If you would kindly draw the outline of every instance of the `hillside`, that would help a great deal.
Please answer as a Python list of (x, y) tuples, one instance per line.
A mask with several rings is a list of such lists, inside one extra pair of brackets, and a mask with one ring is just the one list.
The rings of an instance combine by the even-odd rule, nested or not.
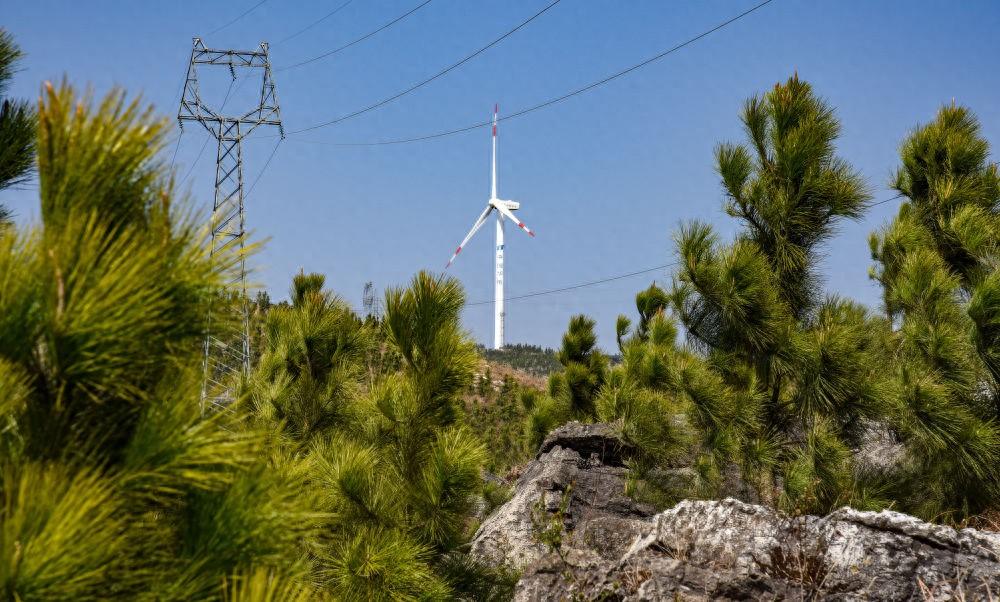
[(506, 345), (502, 350), (489, 349), (483, 346), (479, 346), (480, 355), (490, 362), (497, 364), (504, 364), (518, 370), (534, 376), (544, 377), (562, 368), (553, 349), (527, 344)]

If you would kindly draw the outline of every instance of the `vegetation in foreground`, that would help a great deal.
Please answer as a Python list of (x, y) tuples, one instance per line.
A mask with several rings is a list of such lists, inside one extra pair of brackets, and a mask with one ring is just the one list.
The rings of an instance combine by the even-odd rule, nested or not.
[[(172, 174), (159, 159), (168, 124), (118, 91), (97, 103), (66, 84), (46, 87), (37, 112), (37, 162), (42, 224), (5, 230), (0, 239), (0, 592), (18, 600), (155, 599), (443, 599), (461, 595), (488, 599), (510, 585), (509, 576), (475, 566), (456, 550), (471, 535), (473, 495), (480, 494), (484, 447), (461, 422), (460, 394), (469, 386), (477, 357), (457, 318), (465, 296), (455, 281), (419, 273), (408, 287), (387, 291), (384, 324), (364, 323), (323, 286), (322, 276), (302, 275), (294, 280), (291, 303), (264, 312), (257, 327), (260, 358), (241, 386), (241, 400), (222, 411), (203, 411), (200, 401), (201, 349), (210, 302), (219, 295), (239, 257), (206, 251), (204, 230), (177, 195)], [(215, 310), (213, 328), (225, 315)]]
[[(822, 512), (839, 505), (893, 507), (935, 520), (961, 520), (998, 503), (1000, 333), (1000, 278), (995, 270), (1000, 177), (972, 112), (950, 105), (905, 140), (893, 185), (905, 199), (895, 219), (872, 235), (873, 276), (885, 293), (883, 313), (823, 293), (816, 258), (841, 221), (861, 218), (870, 199), (864, 181), (835, 151), (839, 121), (808, 84), (794, 77), (744, 105), (745, 144), (721, 144), (715, 162), (739, 234), (727, 243), (703, 223), (686, 224), (675, 237), (681, 264), (670, 291), (652, 287), (636, 295), (637, 317), (617, 320), (619, 363), (597, 348), (593, 319), (572, 318), (543, 393), (510, 386), (473, 408), (463, 401), (476, 386), (477, 352), (458, 322), (465, 295), (456, 281), (425, 273), (386, 293), (384, 320), (361, 320), (314, 273), (294, 278), (288, 304), (256, 303), (254, 368), (238, 382), (239, 401), (219, 411), (203, 411), (201, 351), (210, 303), (217, 302), (239, 256), (207, 253), (204, 232), (160, 157), (168, 124), (118, 90), (98, 102), (64, 84), (45, 87), (37, 110), (6, 101), (0, 119), (0, 188), (38, 170), (41, 224), (0, 228), (0, 593), (16, 600), (158, 599), (303, 600), (505, 599), (515, 576), (477, 565), (461, 552), (476, 526), (477, 506), (497, 504), (504, 492), (483, 483), (483, 469), (501, 472), (531, 453), (544, 434), (569, 419), (611, 422), (640, 451), (631, 461), (631, 494), (665, 505), (681, 497), (713, 497), (738, 478), (751, 498), (794, 512)], [(5, 33), (0, 38), (0, 94), (20, 53)], [(696, 476), (685, 486), (661, 481), (662, 467), (693, 465)], [(483, 434), (506, 445), (483, 446)], [(871, 462), (871, 442), (882, 445)]]
[[(612, 367), (595, 345), (594, 322), (583, 315), (572, 318), (558, 356), (565, 369), (550, 378), (549, 395), (537, 403), (527, 421), (526, 436), (535, 444), (553, 427), (569, 419), (610, 421), (643, 452), (633, 462), (634, 494), (664, 505), (683, 497), (712, 497), (733, 492), (733, 477), (739, 478), (744, 496), (794, 512), (823, 513), (846, 503), (861, 508), (893, 507), (932, 520), (959, 520), (997, 506), (1000, 483), (1000, 445), (996, 324), (1000, 318), (997, 271), (999, 176), (973, 114), (963, 107), (944, 106), (932, 122), (915, 130), (901, 146), (901, 164), (891, 184), (904, 199), (895, 220), (872, 235), (873, 278), (884, 287), (885, 313), (876, 313), (848, 299), (824, 295), (816, 266), (823, 243), (833, 235), (839, 220), (861, 218), (870, 199), (864, 181), (834, 150), (840, 125), (831, 109), (797, 76), (746, 102), (742, 116), (747, 143), (719, 145), (715, 162), (727, 200), (725, 211), (743, 227), (731, 243), (722, 242), (707, 223), (685, 223), (675, 237), (680, 264), (670, 291), (652, 286), (636, 295), (637, 323), (622, 315), (617, 324), (621, 363)], [(698, 475), (685, 487), (658, 481), (659, 468), (693, 464)], [(678, 344), (678, 327), (686, 332), (686, 343)]]
[[(4, 97), (22, 53), (9, 32), (0, 28), (0, 191), (25, 183), (31, 174), (34, 161), (35, 140), (34, 115), (29, 102)], [(12, 216), (11, 210), (0, 203), (0, 229), (10, 224)]]

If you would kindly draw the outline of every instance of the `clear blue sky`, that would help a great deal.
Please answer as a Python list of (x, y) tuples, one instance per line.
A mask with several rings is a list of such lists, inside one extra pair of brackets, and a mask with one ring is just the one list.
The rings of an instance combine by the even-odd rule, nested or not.
[[(662, 265), (674, 259), (673, 232), (684, 219), (709, 220), (728, 238), (737, 225), (721, 212), (722, 194), (712, 163), (712, 149), (721, 140), (741, 140), (738, 112), (744, 99), (796, 71), (835, 107), (844, 127), (838, 150), (868, 179), (877, 201), (893, 195), (886, 187), (902, 137), (951, 99), (975, 109), (994, 148), (1000, 144), (1000, 2), (777, 0), (748, 17), (634, 74), (555, 106), (502, 124), (500, 143), (500, 195), (522, 201), (521, 218), (539, 233), (534, 240), (508, 229), (507, 279), (510, 296)], [(346, 148), (286, 139), (248, 202), (248, 224), (268, 245), (254, 260), (257, 280), (276, 298), (285, 297), (291, 275), (301, 269), (326, 273), (329, 286), (358, 307), (366, 280), (381, 288), (404, 283), (420, 268), (440, 271), (488, 198), (488, 129), (432, 141), (391, 147)], [(566, 0), (494, 48), (417, 92), (351, 121), (303, 135), (313, 140), (351, 142), (419, 135), (487, 119), (495, 101), (507, 113), (577, 88), (691, 37), (752, 6), (756, 1)], [(262, 40), (279, 41), (341, 4), (345, 0), (269, 1), (218, 34), (207, 35), (257, 2), (40, 1), (3, 3), (2, 20), (28, 54), (11, 94), (35, 97), (43, 80), (63, 77), (102, 94), (115, 84), (142, 95), (165, 115), (175, 115), (193, 35), (201, 35), (209, 47), (253, 47)], [(548, 0), (499, 1), (435, 0), (402, 22), (334, 57), (275, 75), (283, 117), (290, 131), (338, 116), (394, 93), (454, 62), (539, 10)], [(508, 341), (556, 346), (571, 314), (583, 312), (597, 319), (603, 347), (613, 349), (615, 316), (634, 312), (633, 294), (654, 280), (669, 284), (668, 272), (508, 304)], [(289, 42), (272, 46), (272, 62), (279, 67), (339, 45), (414, 7), (419, 0), (355, 0), (336, 15)], [(826, 249), (826, 288), (877, 307), (880, 292), (868, 279), (867, 234), (895, 213), (896, 202), (876, 206), (862, 222), (846, 224)], [(484, 228), (449, 271), (464, 283), (471, 302), (492, 298), (492, 228)], [(209, 144), (186, 185), (203, 208), (212, 197), (214, 148)], [(478, 341), (488, 342), (493, 334), (491, 305), (467, 308), (464, 323)], [(182, 136), (176, 163), (184, 175), (208, 135), (191, 124)], [(252, 181), (272, 149), (274, 138), (259, 138), (246, 144), (246, 172)], [(5, 202), (26, 222), (37, 216), (36, 191), (3, 192)], [(222, 78), (205, 84), (205, 95), (220, 103), (228, 82)], [(249, 84), (230, 103), (231, 108), (248, 102)]]

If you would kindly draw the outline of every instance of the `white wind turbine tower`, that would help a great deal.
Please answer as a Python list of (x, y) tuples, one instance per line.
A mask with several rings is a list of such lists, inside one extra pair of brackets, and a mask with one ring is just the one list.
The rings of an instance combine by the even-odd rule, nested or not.
[(495, 282), (494, 325), (494, 349), (501, 349), (504, 344), (504, 230), (505, 218), (509, 218), (528, 234), (534, 238), (534, 233), (514, 215), (513, 211), (519, 209), (520, 205), (517, 201), (499, 199), (497, 195), (497, 133), (498, 105), (496, 105), (493, 113), (492, 138), (491, 193), (486, 207), (469, 232), (455, 251), (446, 268), (450, 266), (463, 248), (487, 220), (491, 212), (496, 211)]

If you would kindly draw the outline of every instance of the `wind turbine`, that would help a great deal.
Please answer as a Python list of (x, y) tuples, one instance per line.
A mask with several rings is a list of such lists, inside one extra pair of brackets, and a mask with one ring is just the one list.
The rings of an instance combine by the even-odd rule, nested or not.
[(446, 269), (452, 264), (463, 248), (483, 225), (492, 212), (496, 211), (495, 281), (494, 324), (494, 349), (501, 349), (504, 344), (504, 228), (505, 218), (509, 219), (533, 238), (534, 233), (514, 215), (513, 211), (519, 209), (520, 205), (517, 201), (499, 199), (497, 195), (497, 136), (498, 104), (494, 110), (492, 126), (492, 150), (491, 193), (486, 207), (456, 250), (447, 264)]

